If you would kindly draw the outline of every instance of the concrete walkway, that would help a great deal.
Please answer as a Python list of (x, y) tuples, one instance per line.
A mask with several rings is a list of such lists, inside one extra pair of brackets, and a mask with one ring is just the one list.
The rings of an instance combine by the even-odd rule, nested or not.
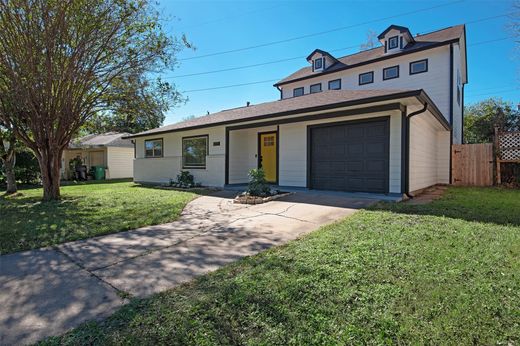
[(0, 344), (24, 344), (34, 342), (48, 336), (60, 334), (88, 320), (106, 317), (127, 301), (129, 297), (143, 297), (175, 286), (245, 256), (252, 255), (270, 247), (287, 242), (313, 230), (320, 226), (349, 215), (359, 209), (374, 203), (375, 199), (353, 198), (341, 194), (313, 193), (297, 193), (266, 204), (251, 206), (232, 204), (233, 192), (224, 191), (215, 195), (200, 197), (188, 204), (178, 221), (65, 244), (59, 246), (1, 256), (0, 261)]

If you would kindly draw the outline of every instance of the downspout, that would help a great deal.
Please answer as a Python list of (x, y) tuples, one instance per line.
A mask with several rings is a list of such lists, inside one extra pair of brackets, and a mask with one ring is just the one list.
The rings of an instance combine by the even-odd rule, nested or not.
[(423, 108), (417, 111), (413, 112), (409, 114), (406, 120), (406, 125), (405, 129), (406, 133), (406, 147), (405, 170), (405, 195), (409, 198), (414, 198), (410, 195), (409, 186), (409, 179), (410, 173), (409, 175), (410, 159), (410, 130), (411, 118), (415, 116), (423, 113), (427, 111), (428, 106), (427, 102), (424, 102)]

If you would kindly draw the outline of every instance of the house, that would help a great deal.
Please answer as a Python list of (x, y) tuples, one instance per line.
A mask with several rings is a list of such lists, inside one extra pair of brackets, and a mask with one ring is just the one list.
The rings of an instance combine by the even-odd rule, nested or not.
[(68, 148), (64, 152), (62, 160), (62, 177), (66, 179), (70, 178), (73, 174), (69, 165), (70, 161), (75, 158), (80, 157), (83, 165), (87, 166), (87, 171), (93, 166), (102, 166), (106, 168), (105, 174), (106, 179), (129, 178), (133, 177), (134, 146), (131, 140), (122, 138), (129, 133), (122, 133), (108, 132), (110, 133), (88, 135), (78, 139), (70, 143)]
[(247, 183), (249, 169), (263, 167), (270, 182), (283, 186), (315, 189), (368, 192), (400, 195), (409, 194), (433, 185), (450, 183), (451, 144), (462, 142), (463, 96), (467, 79), (465, 26), (461, 25), (414, 36), (407, 27), (391, 25), (378, 36), (381, 46), (342, 57), (336, 57), (324, 50), (316, 49), (307, 58), (308, 66), (300, 69), (273, 85), (280, 91), (280, 100), (231, 109), (125, 137), (133, 139), (136, 147), (136, 157), (134, 161), (134, 180), (138, 182), (166, 183), (181, 170), (190, 170), (197, 181), (205, 185), (222, 187), (227, 185)]

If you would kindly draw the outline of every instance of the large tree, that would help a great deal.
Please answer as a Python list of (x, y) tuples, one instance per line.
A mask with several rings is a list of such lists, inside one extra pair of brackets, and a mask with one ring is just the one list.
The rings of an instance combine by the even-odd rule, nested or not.
[(513, 131), (520, 130), (520, 113), (514, 105), (501, 99), (491, 98), (465, 107), (464, 114), (464, 143), (480, 143), (493, 142), (495, 126), (502, 131)]
[(181, 44), (163, 31), (157, 11), (145, 0), (0, 0), (0, 103), (10, 104), (10, 111), (0, 113), (3, 120), (11, 126), (18, 138), (34, 151), (40, 167), (45, 200), (57, 199), (60, 195), (60, 167), (62, 154), (72, 137), (92, 114), (110, 110), (113, 105), (107, 100), (116, 99), (120, 90), (118, 85), (125, 76), (137, 75), (143, 78), (172, 67)]
[(110, 106), (110, 109), (101, 111), (95, 114), (85, 125), (82, 132), (90, 133), (117, 132), (137, 133), (162, 126), (165, 117), (165, 113), (173, 106), (185, 101), (181, 94), (177, 91), (173, 85), (160, 79), (151, 80), (141, 75), (132, 74), (123, 76), (113, 83), (113, 87), (118, 89), (107, 95), (106, 103)]

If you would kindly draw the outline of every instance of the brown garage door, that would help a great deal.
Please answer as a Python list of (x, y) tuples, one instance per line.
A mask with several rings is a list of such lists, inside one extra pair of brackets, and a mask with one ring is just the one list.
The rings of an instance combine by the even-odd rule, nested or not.
[(384, 193), (388, 192), (389, 170), (389, 118), (368, 121), (356, 121), (315, 126), (310, 128), (310, 187), (314, 189)]

